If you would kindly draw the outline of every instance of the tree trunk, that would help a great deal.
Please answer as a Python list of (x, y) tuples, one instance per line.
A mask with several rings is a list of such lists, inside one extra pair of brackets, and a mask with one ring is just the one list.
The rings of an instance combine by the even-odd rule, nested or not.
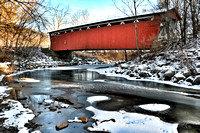
[(190, 0), (190, 1), (189, 5), (190, 3), (191, 14), (192, 23), (193, 31), (193, 38), (197, 38), (198, 29), (196, 28), (198, 28), (197, 19), (196, 20), (197, 11), (196, 13), (197, 8), (196, 4), (197, 4), (196, 0)]
[(134, 4), (135, 14), (135, 27), (136, 41), (138, 53), (140, 51), (139, 48), (138, 36), (137, 31), (137, 13), (136, 0), (134, 0)]
[(167, 11), (166, 16), (165, 14), (166, 19), (165, 23), (166, 27), (167, 41), (167, 45), (165, 51), (165, 56), (167, 56), (167, 53), (169, 49), (170, 45), (170, 36), (169, 25), (170, 27), (169, 22), (170, 22), (168, 13), (169, 9), (169, 0), (166, 0), (165, 3), (165, 4)]
[(186, 36), (187, 36), (186, 32), (187, 26), (186, 28), (187, 24), (187, 9), (188, 9), (186, 5), (186, 1), (184, 0), (184, 12), (183, 25), (183, 35), (184, 45), (186, 45)]
[(128, 51), (124, 50), (125, 56), (125, 61), (127, 62), (128, 61), (127, 52)]
[(170, 35), (169, 26), (170, 26), (169, 22), (170, 22), (168, 13), (169, 9), (169, 0), (166, 0), (167, 4), (166, 2), (167, 6), (166, 4), (167, 8), (167, 12), (166, 21), (166, 28), (167, 36), (168, 48), (170, 44), (169, 43), (170, 39)]

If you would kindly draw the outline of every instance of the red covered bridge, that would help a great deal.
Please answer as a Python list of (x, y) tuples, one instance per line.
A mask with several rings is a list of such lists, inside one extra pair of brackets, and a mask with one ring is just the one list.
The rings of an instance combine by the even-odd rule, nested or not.
[[(105, 21), (77, 26), (64, 29), (50, 32), (51, 45), (51, 49), (55, 51), (80, 50), (113, 50), (126, 49), (128, 50), (137, 49), (135, 33), (135, 28), (134, 17), (126, 17), (124, 18), (116, 19)], [(180, 19), (180, 17), (177, 12), (175, 8), (167, 12), (162, 12), (156, 13), (137, 16), (138, 35), (139, 45), (139, 49), (146, 49), (150, 48), (154, 40), (157, 40), (159, 35), (163, 34), (162, 32), (166, 31), (164, 27), (160, 24), (162, 23), (166, 15), (168, 15), (170, 19), (172, 25), (174, 25), (176, 21)]]

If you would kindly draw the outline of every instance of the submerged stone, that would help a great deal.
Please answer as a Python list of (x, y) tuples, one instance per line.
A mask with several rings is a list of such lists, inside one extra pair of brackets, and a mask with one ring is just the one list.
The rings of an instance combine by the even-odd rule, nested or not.
[(51, 110), (49, 111), (56, 111), (57, 109), (57, 107), (56, 106), (52, 106), (48, 108)]
[(69, 123), (68, 125), (68, 122), (64, 122), (60, 123), (56, 125), (56, 130), (61, 130), (67, 127), (68, 127)]
[(87, 123), (88, 122), (88, 118), (86, 117), (80, 117), (82, 118), (77, 118), (83, 122), (81, 123)]

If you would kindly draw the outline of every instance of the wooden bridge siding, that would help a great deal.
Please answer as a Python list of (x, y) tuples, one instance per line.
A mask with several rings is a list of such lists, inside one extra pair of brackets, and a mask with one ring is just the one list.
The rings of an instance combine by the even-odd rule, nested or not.
[[(73, 50), (85, 50), (90, 49), (88, 50), (97, 49), (135, 49), (137, 48), (136, 44), (135, 33), (135, 24), (133, 23), (128, 23), (130, 24), (117, 25), (109, 26), (105, 27), (95, 28), (87, 30), (77, 31), (51, 36), (51, 47), (54, 51)], [(153, 40), (157, 39), (160, 26), (160, 22), (158, 21), (146, 21), (142, 22), (138, 22), (138, 36), (140, 47), (141, 48), (149, 48), (152, 44)]]

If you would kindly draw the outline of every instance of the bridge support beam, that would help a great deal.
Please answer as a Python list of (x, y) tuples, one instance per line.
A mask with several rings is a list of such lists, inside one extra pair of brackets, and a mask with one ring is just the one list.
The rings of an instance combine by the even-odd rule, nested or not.
[(125, 60), (127, 63), (128, 59), (127, 52), (128, 51), (124, 50), (125, 56)]
[(65, 50), (67, 51), (55, 51), (56, 54), (58, 54), (60, 59), (72, 60), (70, 59), (72, 59), (72, 55), (73, 51), (69, 50)]

